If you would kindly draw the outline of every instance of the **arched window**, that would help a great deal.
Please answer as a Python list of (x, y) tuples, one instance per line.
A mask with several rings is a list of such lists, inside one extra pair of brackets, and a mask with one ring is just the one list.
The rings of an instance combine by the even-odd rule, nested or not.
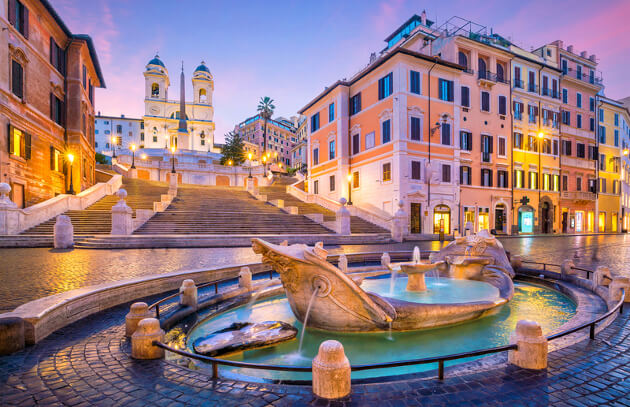
[(498, 63), (497, 62), (496, 72), (498, 81), (504, 81), (504, 69), (502, 64)]
[(157, 135), (157, 128), (155, 127), (153, 127), (152, 131), (154, 135)]
[(466, 54), (460, 51), (458, 55), (458, 63), (463, 66), (468, 67), (468, 59)]
[(487, 68), (485, 60), (484, 60), (481, 58), (479, 58), (478, 61), (478, 77), (482, 79), (484, 79), (486, 78)]
[[(177, 111), (173, 113), (171, 113), (170, 118), (173, 119), (173, 118), (176, 119), (180, 119), (180, 113), (181, 112)], [(185, 119), (188, 120), (188, 116), (186, 115)]]
[(207, 95), (206, 90), (202, 88), (202, 89), (199, 90), (199, 101), (203, 103), (207, 102)]
[(159, 97), (160, 90), (159, 88), (159, 84), (155, 83), (153, 83), (151, 87), (151, 96), (154, 97)]

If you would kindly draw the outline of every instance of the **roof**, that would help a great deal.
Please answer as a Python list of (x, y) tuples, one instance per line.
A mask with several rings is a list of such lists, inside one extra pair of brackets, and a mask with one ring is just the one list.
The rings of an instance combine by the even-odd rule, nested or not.
[(195, 72), (200, 71), (201, 71), (205, 72), (210, 73), (210, 71), (208, 67), (206, 66), (204, 62), (202, 62), (195, 70)]
[(165, 67), (164, 63), (160, 60), (158, 55), (156, 53), (155, 57), (148, 62), (147, 65), (157, 65), (165, 68)]
[(85, 41), (87, 44), (91, 59), (99, 81), (100, 87), (105, 89), (105, 83), (96, 51), (92, 40), (90, 36), (85, 34), (73, 34), (65, 24), (49, 2), (46, 0), (40, 0), (41, 3), (46, 9), (67, 36), (74, 39)]
[[(387, 42), (389, 41), (393, 38), (402, 30), (413, 21), (417, 21), (421, 22), (422, 18), (416, 14), (415, 14), (411, 17), (399, 27), (383, 41)], [(427, 19), (426, 22), (426, 27), (430, 27), (435, 23), (432, 21)]]
[(327, 88), (304, 107), (297, 112), (300, 114), (304, 114), (304, 112), (328, 94), (338, 86), (350, 86), (358, 81), (374, 70), (382, 65), (395, 55), (400, 54), (408, 55), (420, 59), (455, 69), (462, 70), (467, 69), (464, 66), (444, 60), (439, 57), (435, 57), (427, 55), (421, 53), (398, 47), (380, 58), (349, 81), (343, 80), (339, 80)]

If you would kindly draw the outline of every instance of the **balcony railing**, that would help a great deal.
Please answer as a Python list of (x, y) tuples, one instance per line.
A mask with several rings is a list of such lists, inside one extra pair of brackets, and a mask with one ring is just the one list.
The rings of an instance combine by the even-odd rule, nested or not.
[(583, 168), (593, 170), (595, 170), (595, 161), (584, 159), (586, 158), (580, 158), (570, 157), (563, 155), (561, 159), (563, 166), (567, 166)]
[(481, 80), (486, 80), (497, 83), (508, 83), (508, 82), (503, 75), (498, 75), (495, 73), (488, 71), (479, 71), (477, 77)]
[(517, 88), (524, 89), (524, 83), (523, 81), (518, 79), (514, 79), (514, 88)]
[(482, 152), (482, 162), (489, 163), (491, 162), (491, 153), (487, 152), (483, 151), (485, 152)]
[(597, 73), (579, 73), (571, 68), (569, 68), (568, 71), (564, 72), (563, 71), (564, 75), (573, 78), (592, 84), (600, 86), (602, 85), (603, 81), (601, 74)]
[(563, 191), (562, 194), (562, 199), (566, 199), (578, 201), (595, 201), (596, 199), (596, 194), (591, 192), (581, 191)]
[(528, 92), (537, 93), (538, 93), (538, 86), (530, 83), (529, 85), (528, 83), (528, 89), (527, 87)]
[(542, 94), (545, 96), (551, 97), (557, 99), (559, 99), (560, 98), (559, 93), (557, 90), (555, 90), (548, 88), (543, 88)]
[(516, 111), (515, 111), (513, 115), (516, 120), (522, 120), (522, 116), (523, 116), (522, 112)]
[(469, 74), (474, 74), (475, 71), (474, 70), (467, 67), (467, 68), (464, 69), (463, 72)]

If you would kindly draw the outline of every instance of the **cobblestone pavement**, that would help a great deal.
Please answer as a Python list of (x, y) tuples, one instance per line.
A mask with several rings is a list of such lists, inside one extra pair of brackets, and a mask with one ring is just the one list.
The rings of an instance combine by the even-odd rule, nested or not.
[[(9, 311), (23, 303), (46, 296), (85, 286), (138, 277), (146, 275), (167, 273), (180, 270), (215, 267), (222, 265), (259, 261), (259, 257), (249, 248), (143, 249), (115, 250), (83, 250), (59, 251), (43, 248), (27, 249), (0, 249), (0, 312)], [(630, 235), (606, 235), (602, 236), (587, 236), (506, 238), (502, 240), (507, 250), (522, 254), (527, 258), (559, 263), (566, 258), (571, 258), (578, 252), (577, 264), (588, 266), (594, 264), (593, 255), (598, 259), (606, 259), (607, 264), (619, 271), (630, 274), (630, 267), (626, 259), (630, 258)], [(411, 250), (416, 244), (423, 250), (438, 250), (443, 243), (423, 241), (399, 244), (336, 246), (330, 248), (331, 253), (345, 252)]]
[(630, 406), (630, 312), (622, 315), (593, 341), (586, 340), (551, 354), (547, 371), (531, 371), (505, 365), (478, 373), (450, 377), (448, 368), (443, 383), (434, 378), (421, 378), (378, 384), (354, 384), (349, 399), (342, 402), (330, 403), (314, 397), (309, 386), (292, 386), (223, 380), (213, 381), (204, 371), (192, 371), (162, 360), (136, 361), (129, 357), (129, 343), (124, 338), (124, 316), (128, 309), (127, 305), (101, 312), (60, 330), (38, 344), (11, 356), (0, 357), (0, 405), (5, 406), (182, 406), (195, 405), (218, 406), (300, 406), (304, 405), (331, 406), (467, 406), (472, 405), (495, 406)]

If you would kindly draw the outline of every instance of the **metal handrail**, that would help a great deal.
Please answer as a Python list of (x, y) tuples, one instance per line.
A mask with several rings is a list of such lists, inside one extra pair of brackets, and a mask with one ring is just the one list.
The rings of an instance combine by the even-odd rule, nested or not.
[[(522, 263), (527, 264), (531, 264), (542, 265), (543, 267), (543, 271), (547, 271), (548, 266), (560, 268), (563, 266), (557, 264), (540, 262), (526, 260), (522, 260)], [(586, 272), (586, 278), (590, 280), (590, 275), (594, 273), (594, 271), (585, 268), (572, 266), (571, 269)]]
[[(407, 360), (350, 366), (352, 371), (358, 371), (389, 368), (423, 364), (438, 363), (438, 380), (444, 380), (444, 362), (454, 360), (503, 352), (518, 349), (517, 343), (508, 345), (449, 355)], [(176, 354), (198, 360), (212, 363), (212, 379), (218, 379), (218, 365), (264, 370), (303, 372), (311, 372), (313, 367), (303, 367), (280, 365), (269, 365), (221, 359), (192, 353), (171, 347), (159, 341), (153, 341), (153, 345)], [(590, 326), (590, 339), (595, 339), (595, 325), (618, 311), (622, 313), (626, 294), (623, 288), (621, 298), (614, 307), (602, 316), (573, 328), (548, 336), (546, 340), (551, 341), (569, 335)], [(562, 267), (560, 265), (554, 264), (523, 260), (523, 263), (543, 265), (544, 269), (548, 266)], [(581, 268), (574, 268), (592, 273), (593, 271)], [(204, 285), (215, 284), (212, 282)]]

